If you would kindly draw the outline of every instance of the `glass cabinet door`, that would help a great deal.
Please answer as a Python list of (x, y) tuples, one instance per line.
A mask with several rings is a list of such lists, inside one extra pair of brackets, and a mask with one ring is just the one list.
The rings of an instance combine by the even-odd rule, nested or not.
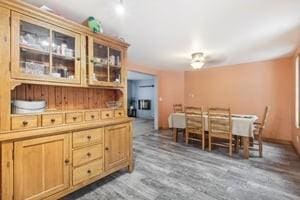
[(61, 82), (66, 83), (80, 83), (80, 35), (51, 25), (40, 21), (17, 13), (12, 13), (12, 44), (14, 47), (12, 50), (12, 77), (15, 78), (43, 81)]
[(122, 58), (122, 50), (117, 48), (113, 48), (106, 42), (99, 39), (95, 39), (89, 36), (88, 49), (88, 55), (90, 59), (89, 64), (89, 84), (93, 85), (114, 86), (122, 86), (122, 69), (123, 65)]
[(108, 82), (108, 47), (94, 42), (93, 45), (93, 72), (92, 77), (93, 81)]
[(55, 77), (60, 78), (70, 79), (71, 80), (75, 78), (75, 64), (76, 66), (75, 59), (75, 38), (55, 31), (53, 31), (52, 34), (52, 63), (51, 76)]
[(49, 75), (50, 70), (50, 62), (49, 58), (50, 54), (50, 50), (49, 46), (50, 42), (50, 30), (30, 23), (24, 21), (20, 21), (20, 44), (19, 42), (20, 47), (19, 52), (20, 70), (22, 73), (30, 75), (43, 76)]
[(121, 82), (121, 69), (122, 63), (121, 59), (122, 59), (121, 55), (121, 51), (110, 48), (109, 51), (109, 81), (116, 84), (120, 84)]

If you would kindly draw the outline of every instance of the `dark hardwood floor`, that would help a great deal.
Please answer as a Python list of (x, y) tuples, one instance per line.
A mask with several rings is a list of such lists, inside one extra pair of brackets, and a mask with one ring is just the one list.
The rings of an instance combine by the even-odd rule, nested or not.
[(295, 199), (300, 200), (300, 160), (291, 145), (281, 145), (268, 143), (264, 143), (264, 158), (259, 158), (256, 152), (252, 152), (249, 160), (244, 160), (241, 151), (232, 158), (228, 157), (226, 149), (215, 149), (211, 152), (203, 151), (196, 147), (197, 144), (186, 146), (183, 142), (177, 143), (172, 142), (171, 131), (163, 131), (159, 133), (153, 130), (151, 121), (141, 120), (135, 120), (134, 139), (135, 171), (130, 174), (125, 171), (118, 172), (76, 192), (63, 199), (70, 200), (121, 200), (125, 199), (134, 200), (190, 200), (231, 199), (252, 200), (265, 199), (276, 200)]

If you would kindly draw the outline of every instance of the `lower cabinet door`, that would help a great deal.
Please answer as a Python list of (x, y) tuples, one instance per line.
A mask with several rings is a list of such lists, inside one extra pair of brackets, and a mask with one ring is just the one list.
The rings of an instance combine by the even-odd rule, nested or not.
[(129, 144), (130, 128), (129, 124), (122, 124), (118, 125), (112, 126), (105, 128), (105, 157), (104, 155), (105, 161), (105, 170), (108, 170), (118, 166), (127, 162), (129, 158)]
[(70, 168), (69, 153), (69, 134), (61, 134), (63, 135), (58, 135), (34, 139), (21, 141), (14, 143), (14, 199), (23, 200), (43, 199), (48, 196), (55, 193), (68, 188), (69, 186), (69, 172)]

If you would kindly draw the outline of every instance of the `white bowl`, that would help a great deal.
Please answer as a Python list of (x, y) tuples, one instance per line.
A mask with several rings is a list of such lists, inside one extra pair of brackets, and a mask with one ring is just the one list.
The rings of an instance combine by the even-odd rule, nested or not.
[(18, 100), (14, 100), (13, 102), (12, 100), (13, 109), (13, 113), (16, 114), (33, 113), (44, 112), (46, 107), (46, 101), (43, 100), (39, 101), (30, 101)]

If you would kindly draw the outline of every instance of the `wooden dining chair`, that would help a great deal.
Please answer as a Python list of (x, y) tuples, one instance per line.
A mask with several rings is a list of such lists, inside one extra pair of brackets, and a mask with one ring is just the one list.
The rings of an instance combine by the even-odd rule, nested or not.
[[(264, 112), (261, 122), (254, 122), (254, 126), (255, 128), (253, 134), (254, 132), (254, 140), (253, 144), (256, 145), (258, 145), (259, 157), (262, 157), (263, 155), (263, 143), (262, 138), (263, 134), (269, 113), (269, 106), (266, 106)], [(255, 150), (257, 150), (256, 148)]]
[(183, 112), (183, 105), (181, 104), (175, 104), (174, 103), (173, 108), (174, 113)]
[[(212, 145), (220, 146), (225, 147), (229, 147), (229, 155), (231, 158), (232, 154), (233, 139), (232, 134), (232, 126), (231, 113), (230, 108), (209, 108), (208, 113), (209, 136), (209, 151), (211, 151)], [(214, 143), (212, 141), (213, 138), (225, 139), (228, 140), (228, 144)]]
[(204, 151), (205, 147), (205, 138), (204, 127), (203, 108), (201, 107), (186, 107), (185, 109), (186, 127), (185, 140), (187, 145), (191, 139), (193, 141), (198, 141), (202, 142), (202, 148)]

